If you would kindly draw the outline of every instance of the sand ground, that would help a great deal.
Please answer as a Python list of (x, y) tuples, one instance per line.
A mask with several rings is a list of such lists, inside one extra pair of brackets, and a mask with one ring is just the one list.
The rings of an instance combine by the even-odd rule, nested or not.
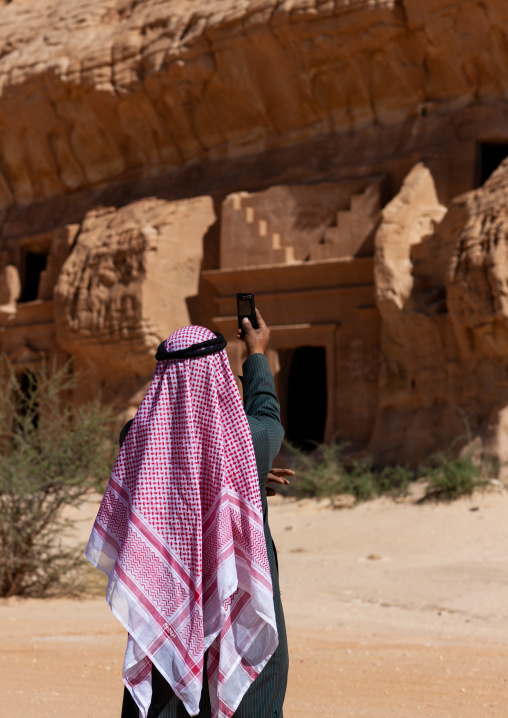
[[(508, 718), (508, 494), (497, 491), (445, 505), (378, 500), (345, 510), (332, 510), (324, 503), (271, 499), (270, 525), (278, 548), (282, 591), (290, 644), (291, 673), (284, 712), (285, 718), (366, 716), (373, 718)], [(0, 600), (0, 717), (5, 718), (118, 718), (122, 692), (120, 675), (126, 636), (101, 597), (78, 600)], [(87, 536), (96, 505), (88, 504), (77, 518), (77, 534)]]

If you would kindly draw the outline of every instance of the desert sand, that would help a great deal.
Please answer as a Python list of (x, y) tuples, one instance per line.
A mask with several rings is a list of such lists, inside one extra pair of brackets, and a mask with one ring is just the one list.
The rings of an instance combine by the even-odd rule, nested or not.
[[(508, 714), (508, 574), (506, 560), (508, 545), (508, 493), (497, 490), (447, 504), (416, 504), (413, 496), (402, 502), (380, 499), (348, 509), (334, 510), (325, 502), (270, 499), (270, 521), (279, 556), (282, 591), (290, 644), (291, 669), (284, 718), (339, 718), (350, 716), (377, 718), (505, 718)], [(0, 676), (1, 689), (0, 716), (7, 718), (118, 718), (122, 698), (121, 670), (126, 634), (100, 596), (80, 599), (23, 600), (12, 599), (0, 601)], [(86, 538), (97, 503), (89, 502), (77, 518), (77, 538)]]

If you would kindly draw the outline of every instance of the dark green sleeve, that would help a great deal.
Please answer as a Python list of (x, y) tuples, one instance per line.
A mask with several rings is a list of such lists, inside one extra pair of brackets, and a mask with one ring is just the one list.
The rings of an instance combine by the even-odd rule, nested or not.
[(262, 484), (266, 481), (266, 475), (279, 451), (284, 435), (284, 430), (280, 422), (280, 409), (275, 390), (274, 380), (266, 357), (262, 354), (254, 354), (243, 363), (243, 382), (244, 406), (250, 426), (258, 468), (259, 477)]

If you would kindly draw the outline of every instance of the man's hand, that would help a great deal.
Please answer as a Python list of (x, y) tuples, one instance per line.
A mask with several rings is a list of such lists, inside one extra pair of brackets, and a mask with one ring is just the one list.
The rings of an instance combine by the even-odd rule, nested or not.
[(242, 338), (242, 330), (238, 329), (237, 331), (236, 338), (244, 341), (247, 349), (247, 356), (257, 353), (261, 353), (264, 354), (270, 337), (270, 331), (263, 319), (257, 307), (255, 310), (258, 326), (255, 330), (247, 318), (243, 318), (242, 326), (244, 334)]
[[(293, 470), (282, 468), (272, 468), (268, 474), (267, 481), (266, 483), (275, 483), (285, 485), (290, 485), (290, 481), (283, 477), (290, 476), (294, 476), (295, 472)], [(267, 497), (276, 495), (276, 491), (272, 488), (266, 486), (266, 493)]]

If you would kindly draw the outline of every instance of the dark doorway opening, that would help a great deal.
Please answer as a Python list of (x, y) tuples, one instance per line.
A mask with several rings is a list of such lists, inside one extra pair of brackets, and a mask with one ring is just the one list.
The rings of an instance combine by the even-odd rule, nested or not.
[(27, 251), (24, 256), (23, 288), (21, 293), (20, 302), (25, 302), (32, 301), (37, 299), (41, 274), (46, 268), (47, 260), (48, 256), (47, 253)]
[(36, 429), (39, 421), (39, 406), (37, 394), (37, 381), (35, 373), (30, 370), (26, 370), (18, 379), (20, 392), (19, 399), (19, 411), (22, 418), (19, 428), (23, 431), (27, 428), (26, 423), (23, 428), (23, 424), (27, 419)]
[(508, 143), (483, 142), (479, 143), (478, 158), (478, 164), (477, 181), (476, 186), (481, 187), (494, 171), (508, 155)]
[(292, 443), (306, 451), (314, 450), (316, 443), (322, 443), (324, 439), (327, 410), (326, 347), (301, 346), (286, 355), (287, 388), (285, 394), (287, 398), (286, 405), (286, 438)]

